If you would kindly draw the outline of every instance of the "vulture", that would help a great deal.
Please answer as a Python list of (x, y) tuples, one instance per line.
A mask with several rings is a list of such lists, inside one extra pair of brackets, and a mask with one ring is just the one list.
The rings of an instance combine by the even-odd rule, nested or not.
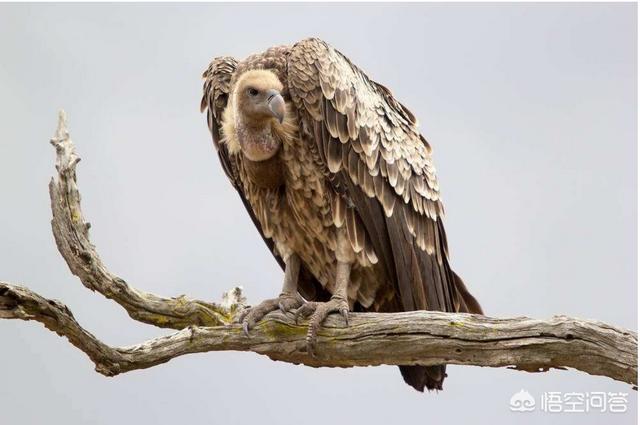
[[(208, 125), (222, 166), (268, 248), (285, 272), (281, 294), (244, 311), (239, 318), (246, 334), (268, 313), (277, 309), (309, 319), (306, 350), (314, 356), (318, 329), (329, 313), (340, 313), (348, 323), (348, 312), (397, 312), (419, 310), (482, 313), (482, 308), (450, 266), (447, 242), (442, 220), (444, 212), (429, 143), (419, 132), (417, 118), (386, 87), (372, 80), (344, 55), (319, 38), (309, 38), (288, 46), (277, 46), (239, 61), (231, 57), (216, 57), (205, 72), (201, 110), (206, 111)], [(417, 390), (441, 390), (445, 374), (445, 366), (402, 365), (400, 369), (404, 381)]]

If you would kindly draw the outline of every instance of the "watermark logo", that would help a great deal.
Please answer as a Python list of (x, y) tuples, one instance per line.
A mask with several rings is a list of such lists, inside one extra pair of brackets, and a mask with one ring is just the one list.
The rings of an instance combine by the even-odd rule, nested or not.
[(535, 408), (536, 402), (533, 396), (527, 391), (523, 389), (513, 395), (510, 400), (510, 410), (518, 412), (524, 412), (533, 411)]
[[(542, 393), (540, 397), (540, 402), (537, 406), (540, 411), (551, 413), (587, 413), (592, 412), (607, 413), (625, 413), (627, 410), (628, 398), (628, 393), (600, 392), (558, 392), (552, 391)], [(509, 407), (511, 411), (518, 412), (530, 412), (536, 409), (536, 400), (528, 391), (521, 389), (510, 398)]]

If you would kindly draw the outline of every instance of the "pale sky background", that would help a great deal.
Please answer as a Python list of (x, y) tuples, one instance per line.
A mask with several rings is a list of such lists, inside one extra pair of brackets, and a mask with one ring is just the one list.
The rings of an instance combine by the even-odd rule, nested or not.
[[(25, 284), (45, 296), (65, 301), (81, 324), (110, 345), (129, 345), (167, 332), (131, 320), (119, 306), (84, 288), (70, 272), (56, 249), (51, 232), (47, 184), (54, 171), (54, 152), (48, 141), (54, 131), (58, 107), (67, 109), (72, 136), (82, 159), (78, 171), (85, 215), (92, 224), (91, 237), (107, 266), (137, 288), (168, 296), (183, 294), (215, 300), (232, 285), (242, 284), (251, 303), (278, 294), (283, 275), (263, 244), (219, 166), (199, 104), (202, 72), (215, 55), (240, 57), (313, 35), (327, 40), (395, 94), (420, 118), (423, 134), (432, 144), (447, 213), (446, 222), (453, 265), (490, 315), (547, 318), (557, 313), (591, 318), (636, 330), (637, 293), (636, 242), (637, 25), (635, 4), (572, 4), (250, 5), (17, 5), (1, 4), (0, 9), (0, 200), (0, 279)], [(0, 425), (154, 423), (158, 424), (329, 423), (486, 423), (633, 424), (637, 414), (637, 393), (625, 384), (568, 370), (534, 375), (502, 369), (450, 366), (443, 393), (419, 394), (404, 384), (397, 368), (315, 369), (275, 362), (255, 354), (228, 352), (186, 356), (157, 367), (112, 378), (98, 375), (85, 355), (39, 324), (0, 320)], [(523, 388), (539, 399), (543, 392), (629, 392), (629, 413), (616, 415), (588, 414), (512, 413), (508, 407), (510, 396)]]

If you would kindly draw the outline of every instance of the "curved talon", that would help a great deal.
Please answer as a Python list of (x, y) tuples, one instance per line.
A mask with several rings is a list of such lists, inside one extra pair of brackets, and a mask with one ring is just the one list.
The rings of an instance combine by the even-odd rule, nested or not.
[(294, 319), (296, 324), (300, 323), (299, 322), (299, 318), (301, 317), (305, 319), (309, 317), (313, 314), (317, 307), (318, 302), (308, 302), (304, 304), (294, 312)]
[(293, 314), (297, 325), (299, 316), (306, 317), (310, 316), (306, 339), (307, 351), (309, 355), (316, 357), (316, 344), (318, 331), (323, 321), (327, 318), (330, 313), (337, 312), (344, 318), (348, 327), (348, 315), (349, 311), (347, 302), (344, 298), (334, 297), (326, 302), (308, 302), (301, 307)]
[(234, 321), (236, 323), (242, 323), (244, 319), (248, 314), (251, 309), (252, 308), (246, 307), (237, 315), (237, 316)]
[(341, 309), (340, 308), (340, 313), (343, 318), (344, 318), (346, 325), (347, 326), (349, 326), (349, 322), (348, 313), (349, 313), (348, 309), (343, 309), (345, 308)]
[(283, 314), (285, 314), (301, 306), (304, 302), (298, 294), (294, 296), (285, 294), (281, 294), (279, 297), (278, 307)]
[(237, 322), (242, 324), (243, 330), (246, 336), (249, 336), (249, 331), (261, 320), (269, 313), (279, 309), (285, 313), (302, 304), (302, 299), (288, 294), (281, 294), (278, 298), (272, 299), (268, 299), (253, 307), (248, 308), (242, 311), (238, 317)]

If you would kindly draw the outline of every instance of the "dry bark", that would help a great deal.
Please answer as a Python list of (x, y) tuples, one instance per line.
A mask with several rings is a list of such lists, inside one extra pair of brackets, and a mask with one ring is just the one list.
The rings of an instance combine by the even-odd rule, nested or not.
[(476, 315), (420, 311), (391, 314), (373, 313), (352, 314), (347, 328), (340, 317), (330, 317), (318, 334), (317, 358), (306, 354), (306, 326), (279, 312), (270, 314), (253, 329), (247, 338), (238, 324), (209, 327), (190, 326), (170, 335), (157, 338), (129, 347), (110, 347), (101, 342), (77, 323), (68, 308), (59, 302), (43, 298), (23, 287), (0, 282), (0, 318), (35, 320), (68, 339), (74, 345), (86, 353), (95, 364), (98, 372), (108, 376), (158, 365), (185, 354), (227, 350), (256, 352), (277, 360), (317, 367), (323, 366), (334, 367), (417, 364), (426, 365), (455, 364), (513, 368), (533, 372), (547, 371), (551, 368), (573, 368), (594, 375), (602, 375), (637, 386), (637, 336), (632, 332), (595, 321), (556, 316), (549, 320), (522, 318), (499, 319)]
[(164, 298), (132, 288), (122, 279), (109, 272), (100, 259), (88, 236), (89, 224), (83, 219), (75, 171), (79, 158), (67, 131), (65, 115), (61, 112), (56, 136), (51, 141), (56, 148), (58, 176), (49, 185), (53, 213), (52, 228), (58, 248), (72, 272), (88, 288), (114, 300), (124, 308), (133, 319), (160, 327), (178, 329), (178, 332), (129, 347), (110, 347), (82, 328), (65, 305), (57, 301), (46, 299), (23, 287), (0, 281), (0, 318), (38, 321), (68, 340), (90, 357), (99, 373), (112, 376), (132, 370), (148, 368), (188, 353), (229, 350), (256, 352), (277, 360), (317, 367), (338, 367), (418, 364), (422, 365), (455, 364), (510, 368), (532, 372), (571, 368), (595, 375), (602, 375), (637, 386), (637, 333), (595, 321), (559, 316), (544, 321), (524, 317), (500, 319), (477, 315), (420, 311), (390, 314), (350, 314), (349, 326), (345, 327), (342, 318), (330, 317), (318, 334), (317, 358), (306, 353), (306, 323), (294, 323), (292, 317), (276, 312), (270, 314), (246, 337), (232, 318), (245, 304), (240, 288), (235, 288), (224, 296), (221, 304), (180, 297)]

